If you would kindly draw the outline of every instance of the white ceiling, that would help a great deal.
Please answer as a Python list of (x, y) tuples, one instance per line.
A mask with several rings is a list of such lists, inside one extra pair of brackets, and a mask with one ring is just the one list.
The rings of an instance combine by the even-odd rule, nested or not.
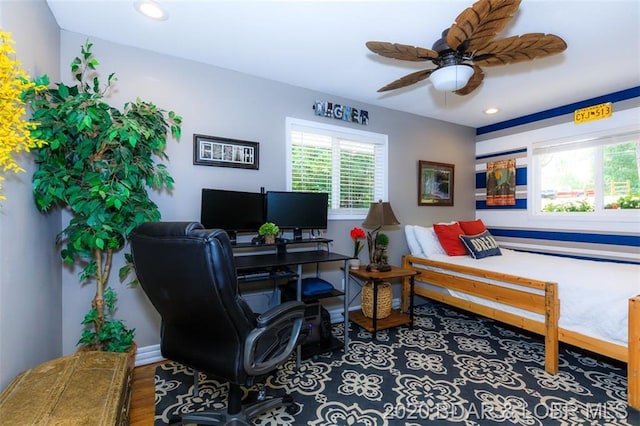
[[(362, 102), (469, 126), (480, 127), (640, 85), (640, 0), (604, 1), (576, 0), (523, 0), (518, 13), (498, 38), (530, 32), (552, 33), (562, 37), (568, 44), (567, 50), (561, 54), (528, 62), (497, 67), (484, 67), (485, 79), (480, 87), (467, 96), (435, 91), (428, 80), (405, 88), (385, 93), (376, 93), (378, 88), (410, 72), (433, 67), (431, 63), (413, 63), (379, 57), (365, 48), (365, 42), (371, 40), (395, 42), (429, 48), (464, 8), (472, 5), (473, 0), (370, 1), (182, 0), (157, 0), (170, 13), (167, 21), (155, 21), (145, 18), (134, 9), (134, 0), (46, 0), (59, 25), (63, 29), (110, 41), (205, 63), (350, 99), (355, 107)], [(495, 116), (486, 116), (482, 111), (491, 106), (501, 108)]]

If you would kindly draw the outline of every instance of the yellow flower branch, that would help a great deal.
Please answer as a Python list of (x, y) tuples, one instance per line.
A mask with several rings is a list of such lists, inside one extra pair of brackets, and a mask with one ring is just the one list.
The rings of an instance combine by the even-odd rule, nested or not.
[(27, 152), (33, 148), (42, 146), (44, 142), (31, 137), (31, 132), (37, 125), (26, 120), (26, 109), (21, 97), (22, 92), (31, 89), (41, 90), (45, 87), (38, 87), (20, 67), (20, 63), (16, 58), (13, 46), (14, 42), (10, 37), (10, 33), (0, 30), (0, 200), (7, 199), (2, 193), (2, 182), (5, 172), (25, 172), (16, 161), (14, 155), (23, 151)]

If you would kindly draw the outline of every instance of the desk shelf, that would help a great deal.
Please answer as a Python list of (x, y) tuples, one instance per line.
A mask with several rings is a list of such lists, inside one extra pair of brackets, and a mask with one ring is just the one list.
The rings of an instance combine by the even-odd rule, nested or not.
[(239, 283), (245, 283), (259, 281), (268, 281), (273, 280), (286, 279), (297, 278), (297, 273), (293, 271), (289, 270), (267, 270), (268, 275), (260, 276), (244, 276), (239, 273), (238, 278)]
[(323, 244), (328, 250), (329, 244), (334, 240), (323, 238), (309, 238), (307, 239), (302, 239), (298, 240), (292, 239), (284, 239), (278, 240), (273, 244), (258, 243), (258, 244), (250, 242), (237, 242), (232, 245), (233, 249), (254, 249), (263, 251), (272, 250), (282, 250), (283, 247), (291, 246), (310, 245), (316, 244), (318, 248)]
[(331, 292), (313, 296), (304, 296), (302, 297), (302, 301), (306, 303), (313, 302), (314, 300), (318, 300), (327, 298), (334, 297), (344, 296), (346, 294), (344, 292), (334, 288)]
[[(300, 300), (306, 304), (314, 302), (319, 300), (334, 297), (338, 297), (343, 296), (346, 294), (342, 291), (334, 288), (332, 291), (326, 293), (310, 296), (302, 296)], [(289, 288), (284, 284), (281, 289), (282, 293), (286, 300), (296, 300), (296, 294)]]

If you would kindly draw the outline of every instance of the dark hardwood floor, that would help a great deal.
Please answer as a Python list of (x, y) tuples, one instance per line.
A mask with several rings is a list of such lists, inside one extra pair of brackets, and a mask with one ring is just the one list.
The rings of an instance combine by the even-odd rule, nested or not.
[(156, 367), (162, 363), (155, 363), (143, 366), (136, 367), (134, 371), (132, 386), (132, 392), (130, 406), (130, 426), (148, 426), (153, 425), (154, 421), (155, 390), (154, 375)]

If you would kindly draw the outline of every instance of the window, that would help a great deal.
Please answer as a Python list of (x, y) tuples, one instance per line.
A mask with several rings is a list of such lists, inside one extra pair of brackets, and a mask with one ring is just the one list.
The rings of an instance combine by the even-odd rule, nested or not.
[(558, 141), (539, 144), (533, 146), (534, 184), (534, 207), (537, 214), (575, 212), (590, 216), (640, 208), (640, 185), (638, 163), (640, 156), (640, 131), (635, 130), (623, 133), (596, 137), (588, 139)]
[(380, 134), (309, 121), (287, 118), (287, 189), (293, 191), (325, 192), (329, 194), (329, 219), (359, 219), (365, 217), (371, 202), (387, 198), (387, 136)]

